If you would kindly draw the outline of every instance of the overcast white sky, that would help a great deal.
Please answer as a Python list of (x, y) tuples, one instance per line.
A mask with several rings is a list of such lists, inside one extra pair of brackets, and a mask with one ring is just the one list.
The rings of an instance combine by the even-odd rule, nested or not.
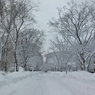
[(54, 33), (53, 34), (47, 31), (51, 30), (50, 29), (47, 23), (50, 22), (48, 21), (52, 19), (52, 17), (57, 18), (58, 16), (57, 9), (55, 8), (60, 7), (62, 7), (66, 5), (68, 1), (69, 2), (71, 0), (34, 0), (35, 2), (39, 2), (40, 4), (39, 5), (39, 9), (40, 9), (37, 13), (36, 11), (35, 17), (36, 15), (37, 24), (37, 28), (40, 29), (44, 30), (47, 37), (46, 38), (45, 44), (46, 43), (44, 46), (44, 50), (47, 51), (48, 51), (48, 47), (50, 46), (49, 40), (52, 39), (53, 39), (54, 35), (53, 37)]

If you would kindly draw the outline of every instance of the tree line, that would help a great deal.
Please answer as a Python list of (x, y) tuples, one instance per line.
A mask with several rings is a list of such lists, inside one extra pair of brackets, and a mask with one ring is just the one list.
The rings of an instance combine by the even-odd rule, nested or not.
[(38, 6), (35, 3), (28, 0), (0, 0), (0, 53), (1, 57), (0, 64), (0, 69), (7, 72), (8, 70), (11, 66), (15, 68), (14, 69), (15, 71), (19, 71), (19, 67), (21, 64), (25, 70), (29, 69), (27, 65), (27, 63), (31, 56), (33, 56), (40, 52), (41, 55), (41, 49), (43, 45), (44, 33), (42, 30), (35, 29), (33, 26), (36, 22), (35, 17), (33, 13), (33, 12), (37, 10)]
[[(59, 70), (61, 71), (66, 70), (64, 71), (70, 70), (73, 66), (76, 67), (76, 71), (77, 69), (82, 70), (86, 70), (91, 72), (95, 72), (95, 2), (90, 0), (88, 1), (83, 2), (73, 1), (69, 2), (68, 5), (62, 8), (57, 8), (58, 12), (58, 19), (53, 18), (53, 19), (49, 21), (49, 25), (50, 25), (52, 29), (50, 30), (57, 33), (60, 34), (53, 39), (55, 40), (51, 40), (51, 45), (50, 50), (52, 50), (52, 53), (50, 53), (46, 56), (52, 55), (53, 58), (52, 59), (56, 65), (52, 65), (51, 68), (52, 70), (52, 66), (54, 70)], [(48, 58), (46, 63), (48, 64), (49, 62)]]

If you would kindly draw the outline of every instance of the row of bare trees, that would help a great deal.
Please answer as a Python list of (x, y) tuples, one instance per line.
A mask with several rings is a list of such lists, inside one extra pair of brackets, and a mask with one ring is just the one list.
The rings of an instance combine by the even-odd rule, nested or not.
[(52, 44), (51, 50), (52, 48), (53, 52), (58, 54), (58, 52), (60, 52), (60, 56), (62, 56), (58, 58), (59, 55), (55, 58), (60, 61), (62, 57), (62, 62), (57, 64), (65, 64), (66, 68), (67, 68), (66, 64), (68, 64), (70, 62), (74, 62), (80, 66), (80, 69), (83, 70), (90, 70), (90, 65), (93, 64), (92, 68), (91, 68), (94, 73), (95, 71), (95, 60), (91, 58), (95, 56), (95, 3), (91, 2), (93, 1), (88, 1), (80, 3), (81, 2), (75, 1), (77, 2), (73, 1), (70, 2), (69, 2), (67, 7), (60, 8), (56, 9), (58, 10), (58, 14), (59, 18), (58, 19), (54, 19), (50, 21), (50, 25), (52, 28), (52, 30), (60, 34), (61, 39), (57, 37), (56, 36), (56, 40), (52, 41), (51, 40)]
[[(26, 65), (27, 62), (29, 57), (31, 57), (27, 54), (30, 52), (30, 49), (32, 53), (33, 49), (32, 47), (38, 46), (37, 45), (40, 44), (39, 46), (42, 46), (41, 41), (40, 41), (44, 35), (43, 32), (32, 28), (34, 23), (36, 22), (34, 18), (33, 11), (35, 11), (37, 9), (37, 5), (32, 2), (31, 2), (28, 0), (0, 0), (0, 33), (1, 37), (0, 35), (1, 41), (0, 39), (1, 49), (1, 63), (4, 71), (7, 71), (8, 60), (11, 60), (7, 58), (9, 57), (7, 56), (11, 56), (9, 55), (8, 54), (9, 47), (11, 47), (11, 51), (13, 52), (14, 59), (13, 59), (14, 61), (15, 69), (17, 72), (19, 68), (18, 64), (19, 66), (18, 57), (18, 49), (19, 51), (22, 47), (23, 49), (24, 50), (20, 52), (23, 52), (23, 56), (25, 61), (24, 65)], [(29, 47), (30, 43), (35, 44), (34, 46), (30, 46)]]

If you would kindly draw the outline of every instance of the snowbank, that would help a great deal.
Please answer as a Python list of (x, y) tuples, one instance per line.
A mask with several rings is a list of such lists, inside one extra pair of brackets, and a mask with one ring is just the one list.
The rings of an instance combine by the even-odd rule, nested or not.
[(81, 80), (83, 80), (86, 81), (84, 80), (89, 81), (95, 81), (95, 73), (91, 73), (84, 71), (79, 71), (75, 72), (68, 72), (67, 74), (64, 72), (49, 72), (51, 76), (52, 74), (52, 77), (55, 73), (55, 75), (60, 76), (64, 78), (71, 78)]
[(0, 72), (0, 81), (4, 81), (5, 80), (7, 76), (5, 75), (7, 74), (1, 71)]
[(75, 78), (80, 80), (84, 80), (95, 81), (95, 74), (94, 73), (90, 73), (85, 71), (79, 71), (77, 72), (72, 72), (67, 74), (67, 77), (70, 77)]
[(28, 72), (22, 71), (24, 72), (17, 72), (9, 73), (5, 73), (1, 71), (0, 72), (0, 87), (2, 87), (9, 84), (20, 82), (20, 81), (32, 76), (33, 76), (37, 74), (37, 72), (30, 72), (26, 71)]

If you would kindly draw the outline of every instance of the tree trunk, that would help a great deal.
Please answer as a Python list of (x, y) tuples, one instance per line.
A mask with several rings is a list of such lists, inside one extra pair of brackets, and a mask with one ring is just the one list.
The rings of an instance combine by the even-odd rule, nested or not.
[(80, 58), (81, 66), (81, 68), (84, 72), (86, 70), (85, 61), (86, 63), (84, 56), (84, 54), (82, 52), (80, 55), (81, 60)]
[(24, 66), (24, 70), (27, 71), (27, 66), (25, 62)]
[(16, 51), (15, 49), (14, 54), (14, 58), (15, 70), (16, 71), (18, 72), (18, 64)]
[(7, 61), (7, 52), (6, 48), (2, 47), (1, 60), (2, 64), (1, 62), (2, 66), (2, 71), (3, 69), (6, 73), (8, 71), (7, 66), (8, 62)]

